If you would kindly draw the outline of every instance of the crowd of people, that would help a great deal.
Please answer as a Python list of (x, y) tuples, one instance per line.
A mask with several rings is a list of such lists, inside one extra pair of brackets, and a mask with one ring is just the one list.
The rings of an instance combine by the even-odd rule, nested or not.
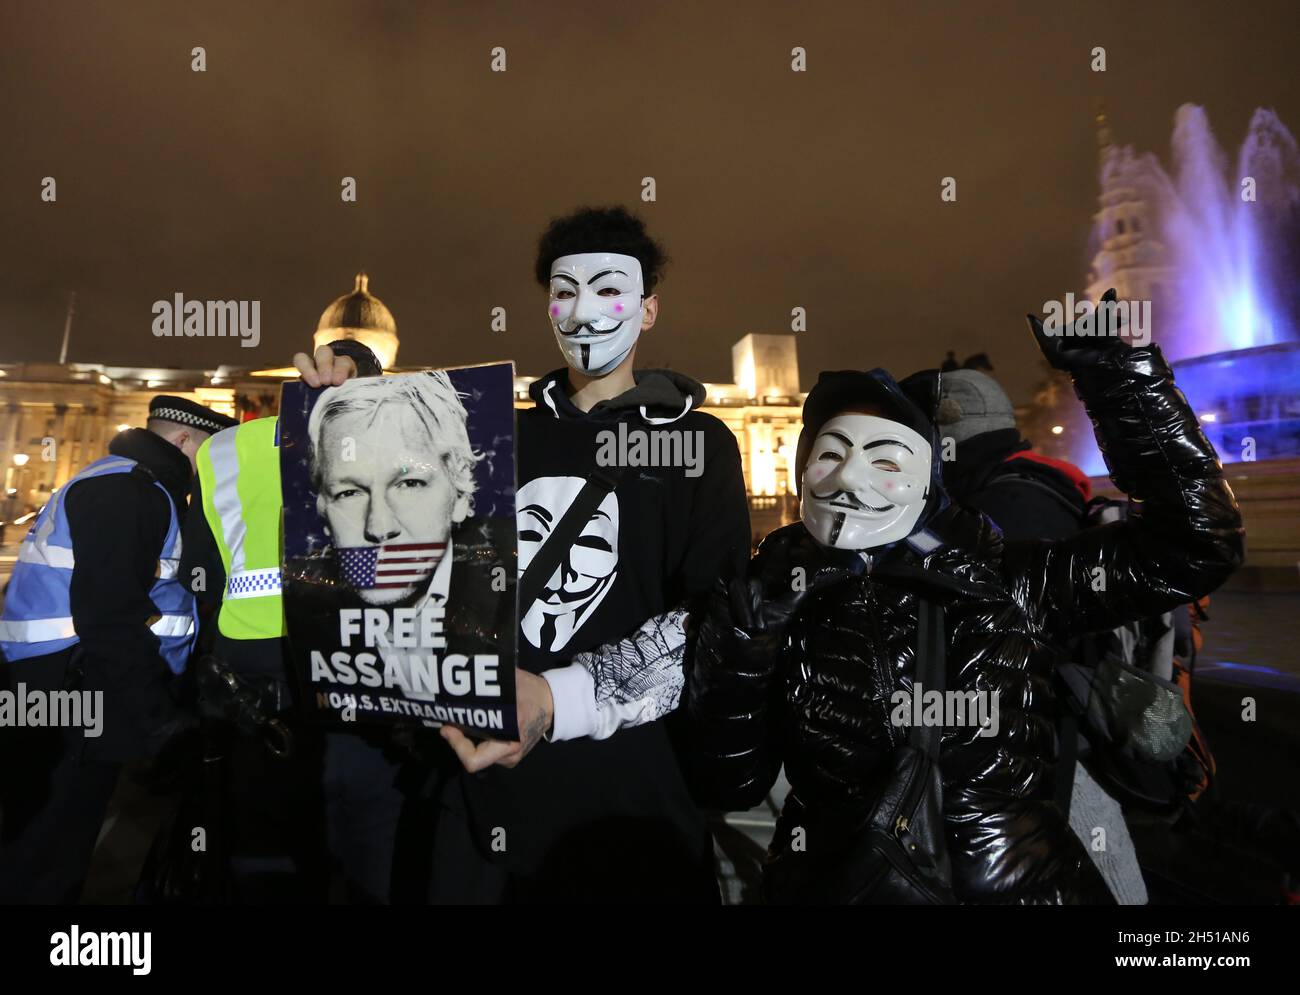
[[(0, 731), (24, 762), (6, 765), (0, 850), (0, 901), (76, 902), (121, 767), (200, 727), (208, 766), (222, 772), (176, 824), (183, 835), (215, 818), (203, 871), (174, 893), (158, 885), (168, 862), (200, 859), (158, 846), (142, 898), (246, 902), (333, 900), (373, 903), (719, 902), (710, 812), (750, 808), (767, 797), (782, 768), (791, 787), (762, 867), (767, 901), (782, 903), (1132, 903), (1146, 900), (1107, 749), (1168, 778), (1170, 794), (1195, 795), (1196, 731), (1175, 671), (1186, 619), (1243, 559), (1242, 520), (1217, 458), (1158, 348), (1031, 324), (1029, 342), (1073, 381), (1125, 503), (1104, 519), (1078, 469), (1037, 454), (1017, 432), (1011, 403), (987, 369), (934, 369), (897, 379), (880, 368), (823, 372), (806, 400), (796, 458), (801, 519), (772, 533), (753, 551), (741, 455), (730, 429), (703, 411), (704, 386), (679, 372), (633, 368), (638, 340), (655, 327), (666, 254), (637, 217), (620, 208), (585, 208), (554, 220), (539, 239), (535, 273), (565, 366), (534, 382), (516, 425), (520, 586), (515, 741), (478, 739), (457, 728), (394, 730), (313, 719), (290, 670), (282, 590), (280, 472), (275, 418), (236, 423), (182, 398), (155, 398), (146, 429), (131, 429), (55, 494), (25, 539), (5, 601), (0, 640), (9, 685), (104, 691), (106, 736), (92, 741), (80, 729)], [(611, 472), (597, 464), (598, 436), (619, 424), (703, 438), (699, 463)], [(347, 339), (294, 359), (306, 384), (325, 388), (384, 372), (366, 347)], [(1098, 709), (1133, 686), (1164, 712), (1138, 729), (1114, 727), (1130, 711)], [(179, 673), (199, 674), (201, 703), (189, 709), (174, 691)], [(1128, 626), (1140, 632), (1115, 652), (1102, 637)], [(372, 542), (370, 516), (352, 523)]]

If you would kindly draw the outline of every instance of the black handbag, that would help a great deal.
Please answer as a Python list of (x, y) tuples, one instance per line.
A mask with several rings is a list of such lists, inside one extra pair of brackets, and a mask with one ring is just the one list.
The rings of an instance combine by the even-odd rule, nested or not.
[[(866, 818), (836, 825), (837, 819), (816, 820), (808, 829), (810, 844), (819, 833), (825, 838), (849, 840), (829, 859), (809, 859), (817, 849), (814, 842), (807, 853), (785, 850), (768, 864), (767, 885), (769, 900), (805, 904), (902, 905), (925, 904), (956, 904), (944, 830), (941, 776), (938, 761), (942, 727), (917, 725), (910, 728), (907, 742), (894, 749), (892, 765), (878, 797)], [(925, 599), (919, 600), (916, 685), (943, 693), (946, 685), (945, 651), (942, 609)]]

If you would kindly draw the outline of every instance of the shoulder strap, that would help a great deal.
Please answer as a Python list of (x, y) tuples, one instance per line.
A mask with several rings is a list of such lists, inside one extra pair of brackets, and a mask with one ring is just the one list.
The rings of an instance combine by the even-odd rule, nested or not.
[(545, 583), (553, 574), (564, 554), (578, 538), (592, 514), (607, 495), (615, 490), (625, 471), (624, 467), (597, 467), (589, 473), (585, 484), (527, 568), (518, 585), (518, 605), (521, 618), (530, 608), (540, 594)]
[(1056, 803), (1067, 820), (1070, 812), (1073, 788), (1078, 763), (1079, 719), (1076, 713), (1067, 708), (1062, 710), (1058, 726), (1058, 750), (1055, 792)]
[[(917, 659), (914, 683), (919, 683), (927, 692), (932, 690), (943, 694), (946, 690), (946, 655), (943, 608), (926, 598), (920, 597), (918, 601), (918, 618)], [(937, 760), (942, 728), (915, 723), (909, 733), (909, 742), (913, 747)]]

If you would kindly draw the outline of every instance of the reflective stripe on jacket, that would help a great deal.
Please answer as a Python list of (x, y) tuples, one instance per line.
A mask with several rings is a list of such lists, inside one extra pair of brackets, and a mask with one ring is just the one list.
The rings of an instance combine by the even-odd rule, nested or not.
[[(21, 545), (0, 621), (0, 645), (7, 660), (14, 661), (59, 652), (80, 642), (72, 618), (70, 590), (75, 554), (64, 500), (70, 488), (89, 478), (134, 471), (137, 461), (125, 457), (111, 456), (92, 462), (52, 495)], [(180, 553), (180, 530), (176, 507), (161, 482), (152, 481), (167, 497), (169, 520), (155, 581), (148, 593), (159, 613), (149, 626), (160, 641), (159, 653), (175, 674), (184, 670), (196, 635), (195, 599), (176, 577)]]
[(250, 421), (215, 434), (201, 446), (196, 457), (204, 514), (218, 546), (227, 578), (218, 623), (219, 631), (228, 638), (241, 640), (275, 638), (286, 634), (281, 595), (280, 535), (282, 506), (279, 457), (276, 435), (278, 420), (272, 417)]

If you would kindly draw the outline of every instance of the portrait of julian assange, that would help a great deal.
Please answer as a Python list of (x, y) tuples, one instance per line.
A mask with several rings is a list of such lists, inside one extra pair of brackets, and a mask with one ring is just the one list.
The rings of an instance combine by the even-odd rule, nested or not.
[(285, 502), (284, 541), (285, 605), (291, 649), (318, 705), (338, 712), (352, 704), (359, 719), (450, 721), (491, 732), (496, 724), (479, 699), (496, 708), (513, 701), (515, 546), (514, 506), (513, 369), (510, 363), (486, 366), (352, 379), (340, 385), (316, 390), (299, 383), (285, 384), (281, 410), (281, 469)]

